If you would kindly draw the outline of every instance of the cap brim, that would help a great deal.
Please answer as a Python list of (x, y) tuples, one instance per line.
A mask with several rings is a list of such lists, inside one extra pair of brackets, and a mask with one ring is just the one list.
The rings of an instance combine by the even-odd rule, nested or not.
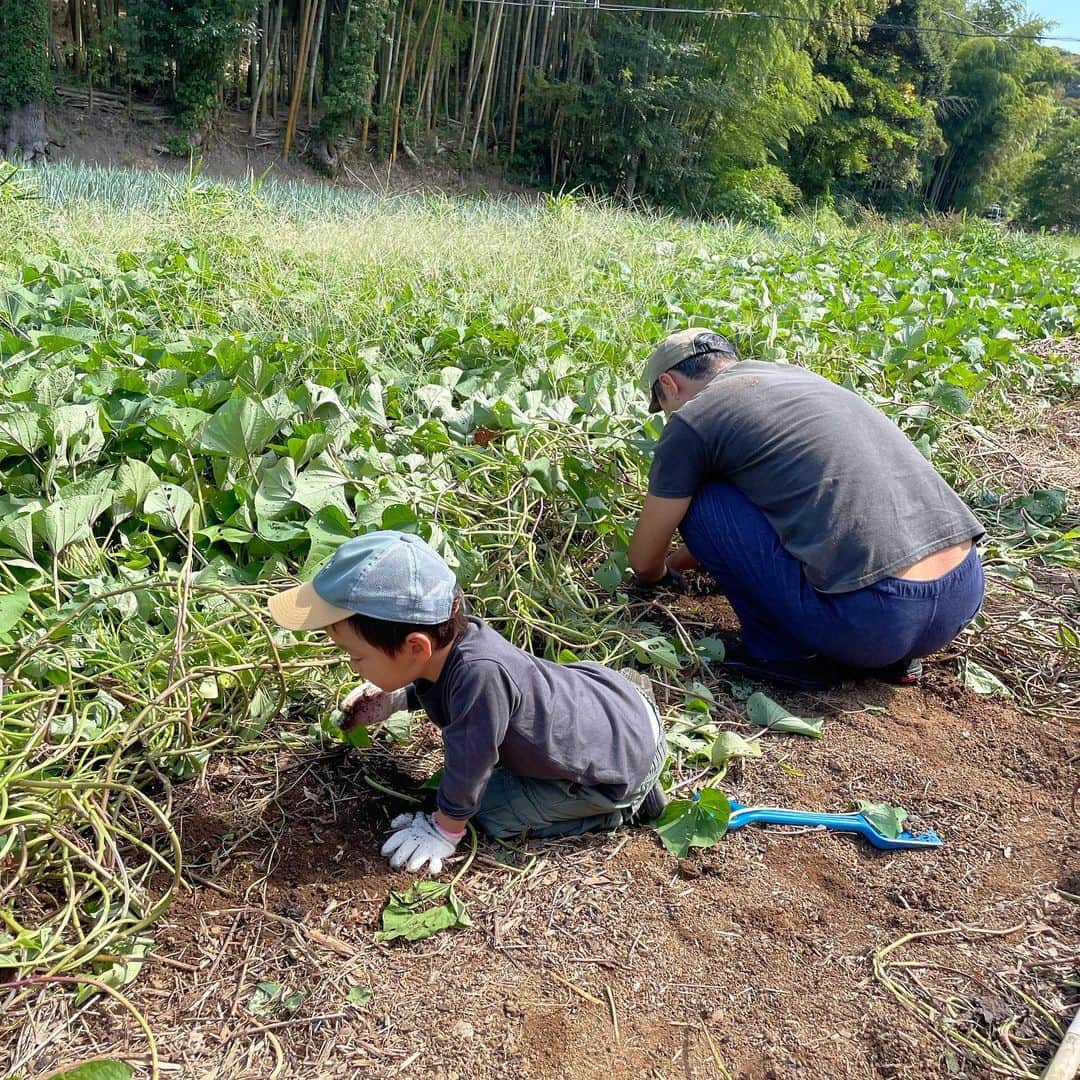
[(319, 595), (309, 582), (271, 597), (267, 603), (268, 610), (275, 621), (284, 628), (295, 631), (322, 629), (348, 618), (356, 612), (327, 603)]

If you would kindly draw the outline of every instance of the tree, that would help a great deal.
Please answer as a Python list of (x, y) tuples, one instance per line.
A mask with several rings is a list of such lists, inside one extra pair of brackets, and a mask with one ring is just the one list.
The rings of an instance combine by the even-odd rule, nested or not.
[(46, 0), (4, 0), (0, 5), (0, 150), (8, 160), (20, 158), (33, 162), (44, 162), (48, 141), (45, 119), (45, 100), (51, 89), (48, 61), (48, 48), (50, 31), (49, 12)]
[(1051, 129), (1042, 156), (1022, 184), (1021, 193), (1024, 220), (1035, 226), (1060, 226), (1080, 231), (1080, 118), (1063, 115)]
[(829, 68), (849, 95), (847, 102), (829, 112), (793, 145), (794, 176), (807, 195), (842, 193), (885, 210), (904, 208), (921, 186), (923, 165), (946, 149), (930, 104), (920, 97), (911, 78), (904, 78), (898, 57), (860, 59), (853, 50), (835, 58)]
[(948, 17), (962, 10), (958, 0), (901, 0), (881, 15), (885, 25), (872, 27), (862, 38), (839, 42), (826, 52), (819, 64), (820, 71), (844, 88), (846, 99), (793, 142), (791, 152), (793, 175), (808, 195), (842, 194), (885, 210), (905, 209), (917, 202), (922, 190), (924, 168), (946, 149), (936, 118), (957, 39), (942, 31), (958, 25)]
[(224, 83), (227, 66), (234, 56), (242, 40), (253, 33), (252, 22), (257, 0), (136, 0), (130, 5), (131, 15), (139, 21), (142, 47), (146, 50), (149, 67), (157, 71), (162, 82), (173, 84), (178, 128), (181, 132), (195, 132), (212, 120), (217, 109), (220, 89)]
[(545, 44), (557, 34), (568, 46), (564, 56), (546, 65), (542, 46), (539, 64), (530, 68), (525, 99), (530, 126), (520, 139), (515, 163), (525, 165), (529, 178), (556, 185), (568, 182), (701, 214), (727, 209), (722, 196), (734, 177), (742, 188), (750, 177), (768, 177), (771, 185), (791, 189), (773, 162), (783, 155), (788, 140), (842, 98), (843, 88), (816, 72), (806, 47), (813, 17), (831, 7), (823, 0), (762, 0), (772, 18), (714, 19), (682, 6), (668, 13), (623, 11), (592, 16), (588, 8), (562, 14), (552, 34), (548, 18), (540, 37)]
[(331, 34), (337, 45), (322, 103), (323, 115), (318, 128), (319, 141), (315, 151), (316, 161), (331, 172), (337, 165), (337, 142), (352, 133), (358, 123), (372, 116), (370, 101), (375, 79), (374, 60), (388, 12), (388, 0), (346, 0), (337, 33)]
[(972, 21), (1006, 37), (976, 37), (961, 42), (949, 74), (948, 109), (939, 121), (948, 148), (931, 171), (927, 192), (928, 204), (940, 210), (965, 209), (980, 211), (995, 201), (1006, 201), (1030, 163), (1030, 156), (1055, 113), (1055, 90), (1066, 82), (1071, 71), (1055, 50), (1037, 44), (1034, 39), (1046, 26), (1038, 22), (1015, 23), (1014, 4), (993, 0), (974, 9)]

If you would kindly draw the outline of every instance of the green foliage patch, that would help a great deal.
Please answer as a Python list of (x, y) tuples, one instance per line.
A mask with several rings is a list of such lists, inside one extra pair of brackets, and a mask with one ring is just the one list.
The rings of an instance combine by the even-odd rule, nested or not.
[[(641, 357), (668, 330), (691, 323), (727, 331), (749, 356), (806, 363), (882, 407), (970, 500), (990, 528), (989, 567), (1018, 579), (1042, 565), (1078, 566), (1076, 510), (1055, 489), (1005, 490), (995, 475), (977, 475), (959, 449), (964, 439), (1008, 421), (1012, 397), (1060, 400), (1075, 394), (1080, 375), (1067, 357), (1047, 361), (1024, 350), (1025, 339), (1076, 334), (1080, 264), (1061, 247), (976, 225), (947, 234), (922, 227), (826, 234), (805, 227), (781, 235), (622, 214), (575, 199), (536, 206), (428, 201), (325, 203), (323, 193), (266, 194), (224, 185), (131, 178), (128, 192), (109, 174), (49, 170), (38, 199), (14, 199), (0, 216), (0, 782), (0, 867), (17, 867), (21, 885), (0, 898), (2, 965), (18, 974), (97, 970), (92, 957), (105, 951), (121, 983), (134, 970), (180, 871), (167, 787), (198, 775), (213, 755), (242, 748), (316, 750), (338, 731), (320, 722), (349, 676), (319, 644), (279, 632), (259, 613), (265, 597), (290, 574), (308, 577), (344, 538), (377, 527), (419, 532), (453, 564), (477, 611), (513, 642), (550, 658), (641, 664), (684, 692), (684, 708), (669, 720), (673, 771), (693, 761), (721, 769), (753, 752), (719, 731), (715, 668), (723, 653), (717, 638), (683, 639), (657, 611), (631, 605), (624, 583), (625, 551), (659, 426), (635, 384)], [(666, 842), (683, 853), (724, 833), (722, 795), (708, 793), (664, 822)], [(466, 919), (451, 898), (426, 894), (396, 897), (383, 932), (409, 938), (418, 924)], [(785, 722), (736, 685), (774, 731)], [(1076, 649), (1064, 631), (1047, 648)], [(106, 869), (92, 853), (114, 853)]]

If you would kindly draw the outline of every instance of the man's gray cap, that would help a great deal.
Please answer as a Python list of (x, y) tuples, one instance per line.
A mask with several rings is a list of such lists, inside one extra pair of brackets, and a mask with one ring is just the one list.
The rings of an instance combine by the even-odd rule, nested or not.
[(659, 376), (690, 357), (717, 354), (739, 358), (735, 346), (725, 338), (703, 327), (695, 327), (676, 332), (668, 336), (652, 351), (646, 361), (642, 379), (642, 387), (650, 398), (649, 412), (660, 411), (660, 405), (652, 390)]

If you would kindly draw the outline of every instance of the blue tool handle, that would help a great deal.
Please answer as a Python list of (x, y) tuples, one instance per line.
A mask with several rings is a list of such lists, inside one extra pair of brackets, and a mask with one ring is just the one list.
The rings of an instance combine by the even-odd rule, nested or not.
[(768, 807), (759, 807), (749, 808), (732, 801), (728, 829), (735, 829), (754, 822), (761, 823), (800, 826), (822, 826), (835, 830), (863, 832), (865, 828), (872, 827), (861, 814), (853, 812), (847, 813), (823, 813)]

